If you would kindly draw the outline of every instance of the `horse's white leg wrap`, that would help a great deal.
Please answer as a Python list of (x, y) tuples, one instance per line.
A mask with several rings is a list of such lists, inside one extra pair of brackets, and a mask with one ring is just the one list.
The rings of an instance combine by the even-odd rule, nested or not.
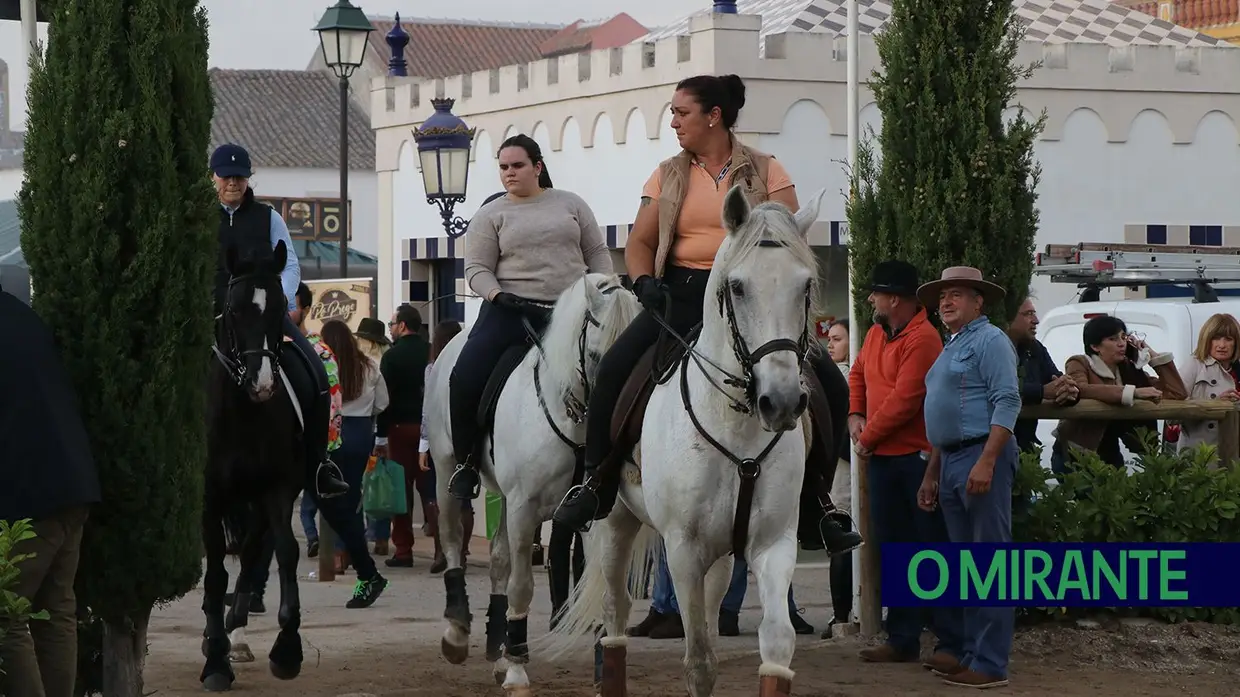
[(773, 676), (791, 681), (795, 677), (795, 672), (788, 667), (772, 663), (763, 662), (759, 668), (759, 676)]

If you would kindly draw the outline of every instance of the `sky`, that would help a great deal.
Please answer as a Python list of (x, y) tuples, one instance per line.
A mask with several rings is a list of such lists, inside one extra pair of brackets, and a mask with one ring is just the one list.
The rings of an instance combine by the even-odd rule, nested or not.
[[(234, 69), (304, 69), (318, 47), (318, 38), (312, 29), (331, 2), (327, 0), (200, 0), (209, 13), (210, 66)], [(567, 24), (578, 19), (595, 20), (626, 12), (648, 27), (658, 26), (712, 5), (712, 0), (535, 0), (523, 2), (511, 0), (461, 0), (432, 4), (410, 0), (352, 0), (368, 14), (391, 16), (398, 12), (407, 17), (418, 17)], [(0, 58), (8, 63), (13, 104), (7, 105), (11, 122), (18, 131), (25, 120), (26, 65), (19, 22), (0, 21)], [(40, 40), (46, 40), (46, 25), (40, 25)]]

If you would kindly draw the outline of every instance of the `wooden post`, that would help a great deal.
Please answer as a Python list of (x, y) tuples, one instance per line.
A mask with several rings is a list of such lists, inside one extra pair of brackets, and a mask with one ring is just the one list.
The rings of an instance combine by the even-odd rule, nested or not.
[(320, 511), (318, 515), (319, 540), (318, 571), (318, 582), (331, 582), (335, 580), (335, 545), (336, 535)]
[(1219, 437), (1218, 455), (1220, 460), (1220, 467), (1233, 467), (1240, 458), (1240, 411), (1233, 410), (1222, 419), (1219, 425), (1220, 430)]
[(869, 513), (868, 468), (870, 464), (870, 457), (858, 457), (857, 478), (856, 487), (859, 494), (852, 507), (855, 512), (855, 521), (865, 542), (859, 550), (860, 592), (860, 602), (858, 613), (861, 635), (867, 637), (876, 636), (881, 630), (882, 611), (880, 593), (881, 588), (879, 545), (876, 540)]

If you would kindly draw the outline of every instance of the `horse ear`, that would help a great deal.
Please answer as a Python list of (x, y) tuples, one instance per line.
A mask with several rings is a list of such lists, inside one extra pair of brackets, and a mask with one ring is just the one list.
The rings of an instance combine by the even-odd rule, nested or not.
[(803, 237), (807, 236), (809, 230), (817, 220), (826, 191), (825, 188), (820, 190), (803, 206), (797, 211), (794, 217), (798, 229)]
[(601, 313), (605, 305), (605, 298), (603, 294), (594, 282), (587, 276), (583, 280), (588, 307), (592, 313), (597, 314)]
[(288, 259), (288, 250), (284, 240), (279, 240), (274, 249), (274, 260), (275, 266), (279, 269), (283, 269)]
[(732, 187), (726, 195), (723, 205), (722, 221), (729, 234), (735, 234), (749, 219), (751, 207), (744, 195), (741, 185), (737, 184)]

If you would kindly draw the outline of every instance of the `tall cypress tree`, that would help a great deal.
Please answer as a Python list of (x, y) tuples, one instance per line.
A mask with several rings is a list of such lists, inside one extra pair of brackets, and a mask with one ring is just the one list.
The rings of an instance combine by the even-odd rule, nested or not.
[(947, 3), (918, 0), (892, 0), (892, 16), (875, 40), (884, 71), (871, 77), (870, 86), (883, 117), (877, 153), (871, 142), (862, 142), (852, 174), (852, 198), (848, 206), (850, 263), (858, 289), (854, 297), (861, 333), (872, 323), (864, 285), (878, 261), (897, 257), (918, 266), (923, 281), (937, 279), (946, 266), (971, 265), (1009, 291), (1001, 307), (988, 302), (986, 310), (991, 321), (1004, 327), (1025, 297), (1031, 277), (1038, 220), (1035, 189), (1041, 175), (1032, 148), (1045, 123), (1045, 113), (1032, 123), (1022, 114), (1005, 124), (1004, 112), (1016, 95), (1018, 81), (1031, 73), (1033, 66), (1020, 67), (1014, 63), (1023, 34), (1011, 1), (951, 0)]
[(214, 196), (206, 168), (213, 104), (207, 68), (207, 18), (196, 0), (59, 0), (48, 5), (51, 15), (45, 56), (34, 59), (28, 93), (29, 121), (25, 154), (25, 182), (19, 197), (23, 252), (31, 269), (34, 307), (55, 333), (74, 381), (101, 478), (103, 499), (86, 526), (77, 583), (79, 601), (102, 623), (103, 693), (109, 697), (141, 696), (148, 620), (153, 606), (181, 597), (195, 586), (201, 574), (201, 506), (205, 452), (205, 384), (212, 330), (210, 289), (216, 251), (213, 218)]

